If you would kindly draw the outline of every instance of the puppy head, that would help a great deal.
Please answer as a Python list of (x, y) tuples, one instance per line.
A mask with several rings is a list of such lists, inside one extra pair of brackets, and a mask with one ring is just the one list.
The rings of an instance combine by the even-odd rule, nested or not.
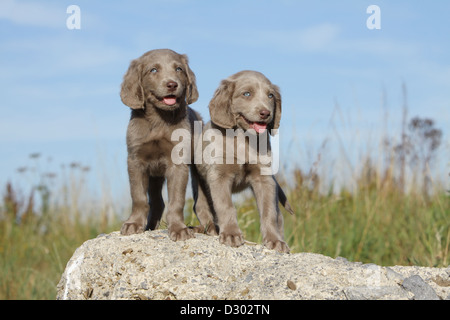
[(279, 88), (273, 84), (261, 73), (254, 71), (241, 71), (222, 81), (219, 87), (216, 91), (209, 105), (211, 120), (217, 125), (224, 128), (233, 128), (237, 127), (244, 130), (253, 129), (258, 133), (262, 133), (264, 130), (279, 129), (281, 114), (281, 97)]
[(133, 109), (143, 109), (147, 103), (164, 110), (174, 110), (184, 104), (191, 104), (198, 100), (198, 94), (195, 76), (188, 64), (188, 59), (186, 55), (182, 55), (168, 49), (159, 49), (147, 52), (139, 58), (132, 61), (124, 77), (121, 88), (121, 98), (123, 103)]

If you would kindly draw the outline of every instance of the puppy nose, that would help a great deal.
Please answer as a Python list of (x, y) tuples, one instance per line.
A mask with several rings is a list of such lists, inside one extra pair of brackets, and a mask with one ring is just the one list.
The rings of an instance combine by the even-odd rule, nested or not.
[(263, 119), (267, 119), (270, 115), (270, 111), (265, 109), (261, 109), (259, 113), (260, 114), (260, 118)]
[(170, 91), (174, 91), (178, 86), (178, 83), (173, 81), (169, 81), (168, 83), (167, 81), (167, 87)]

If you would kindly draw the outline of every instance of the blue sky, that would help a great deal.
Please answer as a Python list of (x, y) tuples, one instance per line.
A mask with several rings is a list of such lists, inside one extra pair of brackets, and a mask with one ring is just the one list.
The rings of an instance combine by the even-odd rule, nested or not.
[[(407, 87), (409, 116), (429, 117), (436, 121), (436, 126), (444, 131), (442, 153), (444, 170), (449, 169), (450, 87), (450, 25), (448, 21), (449, 1), (364, 1), (360, 0), (326, 1), (248, 1), (244, 0), (210, 1), (179, 0), (157, 1), (34, 1), (0, 0), (0, 86), (1, 90), (0, 115), (0, 185), (23, 178), (15, 169), (34, 164), (28, 154), (40, 152), (42, 170), (57, 171), (61, 164), (80, 162), (92, 168), (93, 180), (121, 190), (127, 188), (125, 133), (130, 110), (120, 102), (119, 92), (122, 78), (131, 60), (154, 48), (169, 48), (189, 56), (191, 69), (196, 73), (200, 99), (192, 105), (205, 119), (209, 119), (207, 105), (221, 79), (243, 69), (259, 70), (281, 88), (283, 101), (280, 162), (300, 162), (309, 167), (316, 159), (315, 154), (324, 140), (333, 141), (335, 133), (330, 120), (339, 133), (348, 154), (353, 155), (352, 149), (372, 138), (373, 148), (383, 127), (390, 132), (398, 132), (403, 104), (402, 83)], [(366, 27), (367, 7), (373, 3), (381, 8), (381, 30), (370, 30)], [(77, 4), (81, 11), (81, 29), (69, 30), (66, 26), (67, 6)], [(386, 111), (390, 121), (382, 121)]]

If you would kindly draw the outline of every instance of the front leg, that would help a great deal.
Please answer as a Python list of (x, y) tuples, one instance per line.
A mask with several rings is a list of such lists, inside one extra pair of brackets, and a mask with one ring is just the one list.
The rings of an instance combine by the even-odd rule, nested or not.
[(193, 231), (186, 226), (184, 222), (184, 217), (183, 213), (185, 202), (186, 189), (187, 187), (189, 172), (188, 166), (184, 164), (177, 165), (173, 165), (166, 170), (168, 198), (168, 210), (166, 219), (168, 224), (168, 230), (170, 238), (175, 241), (182, 240), (186, 240), (194, 237)]
[(274, 249), (280, 252), (289, 253), (289, 246), (284, 242), (283, 231), (283, 217), (278, 206), (277, 185), (272, 175), (261, 175), (257, 169), (251, 176), (250, 183), (255, 196), (258, 208), (260, 214), (261, 230), (264, 245), (270, 249)]
[(222, 177), (219, 179), (209, 179), (209, 184), (210, 192), (213, 204), (217, 217), (217, 222), (219, 229), (219, 239), (220, 243), (235, 247), (240, 246), (244, 244), (244, 239), (241, 231), (238, 225), (237, 218), (237, 213), (232, 201), (232, 191), (233, 177)]
[(149, 212), (149, 206), (147, 197), (147, 193), (149, 182), (147, 167), (141, 162), (130, 157), (129, 156), (127, 161), (130, 186), (130, 190), (132, 201), (132, 211), (130, 217), (123, 224), (121, 228), (121, 234), (128, 235), (144, 232), (147, 223), (147, 219)]

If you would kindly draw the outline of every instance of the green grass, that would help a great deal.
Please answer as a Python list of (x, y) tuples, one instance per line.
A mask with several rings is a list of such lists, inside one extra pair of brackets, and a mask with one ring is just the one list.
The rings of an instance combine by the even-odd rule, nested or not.
[(0, 300), (7, 299), (56, 299), (56, 286), (68, 261), (77, 247), (87, 240), (95, 237), (99, 234), (116, 230), (120, 225), (120, 221), (103, 221), (99, 218), (101, 214), (94, 215), (88, 219), (84, 219), (70, 215), (68, 208), (55, 208), (43, 216), (34, 215), (23, 216), (21, 222), (17, 224), (17, 218), (9, 206), (3, 206), (0, 221)]

